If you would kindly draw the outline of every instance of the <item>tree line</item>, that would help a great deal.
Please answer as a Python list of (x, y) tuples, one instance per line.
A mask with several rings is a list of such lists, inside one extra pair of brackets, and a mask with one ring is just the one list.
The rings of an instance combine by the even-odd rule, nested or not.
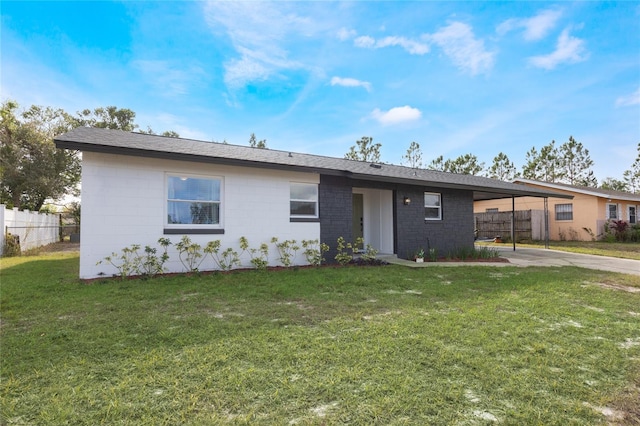
[[(453, 159), (446, 159), (441, 155), (427, 164), (423, 162), (423, 155), (419, 143), (412, 141), (402, 159), (402, 165), (413, 168), (427, 169), (453, 173), (483, 176), (504, 181), (513, 181), (516, 177), (553, 183), (564, 183), (578, 186), (595, 187), (636, 193), (640, 192), (640, 142), (637, 147), (637, 157), (627, 170), (623, 172), (622, 179), (607, 177), (599, 183), (592, 169), (594, 162), (591, 158), (588, 150), (571, 136), (568, 141), (558, 146), (554, 140), (538, 150), (534, 145), (526, 154), (526, 164), (519, 170), (505, 153), (501, 152), (493, 158), (492, 164), (488, 167), (473, 154), (465, 154)], [(379, 163), (381, 143), (373, 143), (373, 138), (364, 136), (344, 155), (346, 159)]]
[[(142, 131), (135, 122), (135, 112), (129, 109), (111, 106), (79, 111), (73, 116), (62, 109), (33, 105), (29, 108), (21, 111), (17, 102), (9, 100), (2, 103), (0, 110), (0, 202), (11, 208), (27, 209), (39, 212), (47, 199), (57, 200), (68, 194), (78, 195), (78, 186), (81, 176), (81, 164), (79, 154), (73, 151), (55, 148), (53, 137), (82, 126), (132, 131), (149, 134), (157, 134), (149, 127)], [(178, 132), (166, 131), (160, 135), (171, 137), (179, 137)]]
[[(70, 114), (62, 109), (33, 105), (27, 109), (21, 111), (17, 102), (9, 100), (2, 103), (0, 110), (0, 202), (10, 207), (39, 211), (48, 199), (57, 200), (68, 194), (78, 195), (78, 186), (81, 176), (81, 164), (78, 152), (55, 148), (53, 137), (82, 126), (104, 128), (158, 135), (150, 126), (143, 130), (135, 121), (135, 112), (129, 109), (111, 106), (87, 109)], [(526, 153), (526, 164), (519, 170), (503, 151), (499, 153), (489, 168), (473, 154), (465, 154), (453, 159), (446, 159), (441, 155), (425, 165), (420, 145), (413, 141), (402, 158), (402, 164), (408, 167), (484, 176), (506, 181), (510, 181), (518, 177), (549, 182), (558, 182), (595, 187), (599, 184), (591, 169), (594, 163), (587, 149), (571, 136), (568, 142), (558, 146), (553, 141), (539, 150), (534, 146)], [(637, 157), (628, 170), (624, 171), (622, 179), (606, 178), (600, 184), (601, 188), (633, 192), (640, 192), (640, 142)], [(380, 150), (382, 145), (365, 136), (356, 142), (345, 155), (347, 159), (377, 163), (381, 161)], [(248, 145), (255, 148), (268, 149), (265, 139), (260, 140), (251, 132)], [(180, 137), (177, 132), (169, 130), (158, 134), (167, 137)]]

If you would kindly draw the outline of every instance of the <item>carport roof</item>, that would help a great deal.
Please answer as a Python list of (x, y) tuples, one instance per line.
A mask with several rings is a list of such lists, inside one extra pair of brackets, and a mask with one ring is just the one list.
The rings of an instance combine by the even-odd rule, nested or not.
[(483, 177), (407, 167), (381, 163), (373, 163), (323, 156), (202, 141), (88, 127), (80, 127), (53, 139), (58, 148), (123, 155), (241, 166), (249, 167), (300, 171), (339, 176), (360, 180), (397, 183), (441, 188), (472, 190), (475, 201), (526, 196), (541, 197), (574, 198), (569, 195)]

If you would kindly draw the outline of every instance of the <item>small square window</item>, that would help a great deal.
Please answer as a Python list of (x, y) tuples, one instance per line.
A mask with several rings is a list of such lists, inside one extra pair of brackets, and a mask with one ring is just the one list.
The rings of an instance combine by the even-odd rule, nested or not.
[(573, 220), (573, 206), (570, 202), (569, 204), (555, 204), (555, 219), (558, 221), (568, 221)]
[(318, 184), (298, 183), (291, 183), (290, 185), (290, 216), (294, 218), (318, 218)]

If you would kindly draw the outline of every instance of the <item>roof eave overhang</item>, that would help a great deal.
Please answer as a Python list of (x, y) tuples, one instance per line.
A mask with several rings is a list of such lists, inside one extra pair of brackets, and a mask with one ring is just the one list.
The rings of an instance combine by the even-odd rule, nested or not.
[(474, 195), (474, 201), (530, 196), (535, 197), (548, 197), (572, 199), (574, 196), (552, 192), (548, 193), (523, 190), (511, 190), (454, 183), (388, 176), (357, 173), (341, 170), (256, 161), (171, 152), (93, 144), (59, 139), (53, 139), (57, 148), (111, 154), (202, 163), (216, 164), (277, 170), (296, 171), (346, 177), (360, 180), (402, 184), (419, 186), (472, 191)]

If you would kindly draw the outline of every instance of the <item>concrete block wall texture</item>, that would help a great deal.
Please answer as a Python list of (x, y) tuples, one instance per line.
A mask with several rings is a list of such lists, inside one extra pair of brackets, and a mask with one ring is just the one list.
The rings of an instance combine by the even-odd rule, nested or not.
[[(436, 250), (438, 255), (445, 255), (461, 248), (473, 248), (474, 242), (473, 207), (473, 195), (471, 191), (453, 190), (430, 187), (407, 187), (398, 190), (396, 194), (396, 227), (397, 253), (398, 257), (410, 259), (420, 249), (427, 251), (431, 248)], [(424, 192), (441, 193), (442, 211), (442, 220), (424, 220)], [(406, 206), (403, 202), (405, 196), (412, 200), (410, 205)]]
[[(393, 191), (394, 231), (394, 250), (398, 257), (410, 259), (421, 248), (426, 251), (433, 247), (439, 255), (445, 255), (461, 248), (474, 248), (473, 191), (443, 189), (441, 188), (352, 180), (347, 178), (321, 175), (320, 180), (320, 205), (321, 241), (329, 245), (331, 249), (326, 256), (327, 261), (333, 261), (336, 253), (335, 247), (337, 238), (343, 236), (346, 241), (352, 242), (352, 198), (353, 188), (367, 188), (389, 190)], [(424, 218), (424, 192), (440, 193), (442, 202), (442, 220), (429, 221)], [(405, 197), (412, 199), (409, 205), (404, 204)]]
[[(180, 240), (182, 234), (164, 235), (166, 216), (166, 176), (173, 175), (203, 177), (219, 177), (222, 181), (221, 206), (221, 227), (223, 234), (189, 235), (191, 240), (203, 246), (213, 240), (220, 240), (223, 248), (229, 247), (239, 250), (239, 239), (243, 236), (248, 239), (251, 247), (257, 248), (262, 243), (269, 243), (271, 265), (278, 265), (276, 247), (269, 242), (274, 236), (280, 240), (295, 239), (299, 242), (304, 239), (311, 240), (320, 238), (320, 222), (291, 222), (289, 213), (290, 195), (290, 182), (319, 183), (318, 174), (225, 166), (219, 165), (83, 152), (81, 244), (80, 278), (93, 278), (103, 274), (107, 276), (117, 273), (116, 269), (109, 265), (96, 263), (112, 253), (120, 253), (123, 248), (136, 244), (158, 247), (157, 240), (161, 237), (169, 237), (174, 244)], [(168, 272), (182, 272), (184, 268), (179, 260), (177, 251), (172, 246), (169, 251), (171, 259), (166, 265)], [(199, 269), (204, 270), (215, 269), (215, 264), (208, 258)], [(301, 251), (295, 259), (296, 264), (306, 264)], [(243, 259), (245, 267), (249, 266), (250, 258), (246, 254)]]

